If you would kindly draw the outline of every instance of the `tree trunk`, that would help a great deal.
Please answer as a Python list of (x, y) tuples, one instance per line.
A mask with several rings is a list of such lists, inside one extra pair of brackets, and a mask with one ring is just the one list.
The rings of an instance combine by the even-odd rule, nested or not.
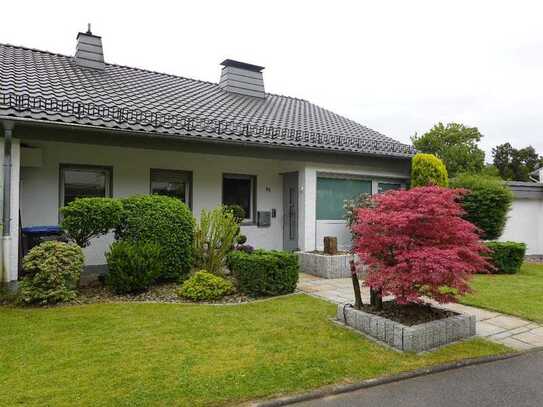
[(324, 253), (330, 255), (336, 255), (337, 253), (337, 237), (325, 236), (324, 239)]
[(361, 309), (363, 304), (361, 296), (360, 285), (360, 284), (356, 270), (356, 268), (354, 260), (350, 260), (350, 268), (352, 280), (353, 287), (355, 298), (355, 302), (354, 306), (355, 308), (360, 310)]
[(378, 310), (380, 310), (383, 308), (382, 295), (381, 291), (371, 288), (370, 291), (370, 304)]

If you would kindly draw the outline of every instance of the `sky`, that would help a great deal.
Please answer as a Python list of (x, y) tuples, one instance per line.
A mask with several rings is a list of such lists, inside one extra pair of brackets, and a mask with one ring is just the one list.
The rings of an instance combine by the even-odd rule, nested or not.
[(412, 135), (425, 133), (437, 122), (458, 122), (478, 128), (484, 136), (481, 143), (489, 162), (492, 147), (508, 141), (517, 148), (532, 145), (543, 155), (543, 2), (512, 1), (360, 1), (335, 0), (213, 1), (112, 1), (36, 1), (3, 2), (1, 7), (0, 42), (40, 49), (71, 55), (75, 53), (76, 35), (91, 23), (93, 33), (102, 37), (106, 62), (139, 67), (214, 82), (219, 81), (220, 61), (229, 58), (264, 66), (265, 91), (306, 99), (403, 142), (409, 142)]

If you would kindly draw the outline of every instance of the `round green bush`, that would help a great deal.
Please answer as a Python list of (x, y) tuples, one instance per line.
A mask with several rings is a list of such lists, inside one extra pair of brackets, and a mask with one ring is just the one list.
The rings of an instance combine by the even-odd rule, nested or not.
[(141, 292), (147, 290), (151, 285), (161, 274), (162, 267), (161, 254), (161, 249), (157, 244), (126, 241), (121, 240), (113, 243), (106, 254), (106, 258), (108, 266), (108, 272), (105, 277), (105, 283), (109, 287), (116, 293), (120, 294)]
[(294, 292), (298, 281), (299, 272), (298, 259), (296, 255), (289, 252), (257, 250), (250, 252), (240, 250), (231, 252), (228, 256), (228, 264), (238, 282), (240, 291), (246, 294), (254, 296), (272, 296), (285, 294)]
[(512, 193), (502, 180), (497, 178), (474, 175), (463, 175), (451, 180), (451, 187), (456, 188), (460, 188), (468, 190), (467, 194), (462, 198), (462, 206), (466, 212), (465, 219), (476, 225), (481, 231), (481, 237), (486, 240), (494, 240), (499, 238), (503, 232), (507, 219), (507, 215), (511, 207), (513, 198)]
[(411, 187), (430, 186), (435, 186), (448, 187), (448, 175), (447, 170), (442, 160), (432, 154), (427, 154), (419, 153), (414, 156), (412, 160)]
[(71, 202), (66, 206), (61, 209), (62, 217), (61, 226), (67, 233), (80, 247), (87, 247), (91, 238), (97, 237), (106, 234), (115, 228), (119, 223), (123, 207), (119, 199), (107, 198), (78, 198)]
[(184, 298), (194, 301), (211, 301), (220, 299), (227, 295), (235, 293), (235, 290), (233, 284), (224, 278), (215, 275), (204, 270), (201, 270), (185, 281), (177, 291), (178, 295)]
[(84, 256), (81, 248), (77, 244), (54, 241), (46, 241), (31, 249), (23, 259), (23, 268), (25, 276), (20, 286), (18, 302), (29, 304), (49, 304), (68, 301), (76, 297), (76, 290), (84, 264)]
[(484, 243), (492, 251), (488, 256), (495, 269), (490, 270), (491, 273), (500, 274), (516, 274), (520, 269), (524, 260), (527, 246), (524, 243), (507, 241), (508, 242), (500, 242), (493, 241)]
[(138, 196), (122, 199), (123, 210), (120, 222), (116, 229), (116, 239), (144, 243), (153, 243), (158, 245), (161, 250), (162, 271), (160, 279), (165, 280), (180, 280), (190, 272), (192, 265), (192, 250), (194, 227), (194, 218), (189, 208), (177, 198), (157, 195), (150, 195), (146, 196)]

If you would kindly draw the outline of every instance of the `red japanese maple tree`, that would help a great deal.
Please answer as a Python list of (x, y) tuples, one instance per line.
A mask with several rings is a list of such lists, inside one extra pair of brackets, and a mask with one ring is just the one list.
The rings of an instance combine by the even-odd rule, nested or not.
[(457, 201), (465, 191), (438, 187), (420, 187), (409, 190), (393, 191), (371, 197), (373, 206), (357, 209), (356, 220), (352, 228), (355, 234), (354, 249), (362, 262), (369, 266), (368, 276), (364, 283), (382, 296), (393, 295), (399, 304), (422, 301), (421, 296), (430, 297), (441, 303), (456, 301), (456, 297), (470, 291), (468, 282), (472, 274), (489, 268), (489, 263), (480, 255), (488, 251), (480, 241), (477, 227), (462, 218), (463, 210)]

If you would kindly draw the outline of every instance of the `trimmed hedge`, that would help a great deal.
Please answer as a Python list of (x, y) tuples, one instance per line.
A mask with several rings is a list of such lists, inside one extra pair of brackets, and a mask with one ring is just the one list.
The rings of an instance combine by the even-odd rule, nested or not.
[(427, 154), (419, 153), (414, 156), (412, 160), (411, 187), (432, 186), (448, 187), (448, 175), (447, 170), (442, 160), (432, 154)]
[(54, 241), (46, 241), (31, 249), (23, 259), (23, 268), (25, 272), (25, 277), (21, 283), (18, 295), (18, 302), (26, 304), (49, 304), (68, 301), (76, 297), (76, 290), (84, 263), (84, 257), (82, 249), (77, 244)]
[(499, 242), (494, 241), (490, 242), (485, 242), (486, 246), (492, 251), (488, 256), (490, 257), (492, 263), (496, 268), (495, 270), (491, 270), (492, 273), (505, 274), (514, 274), (518, 272), (524, 260), (526, 249), (526, 244), (522, 243), (509, 241), (505, 242)]
[(273, 296), (291, 293), (295, 290), (298, 280), (298, 275), (299, 269), (297, 256), (289, 252), (256, 250), (250, 254), (243, 251), (235, 251), (230, 253), (228, 257), (228, 264), (238, 282), (240, 291), (246, 294), (254, 296)]
[(160, 277), (162, 268), (161, 251), (158, 245), (151, 243), (143, 243), (127, 241), (117, 241), (112, 244), (106, 256), (108, 267), (108, 272), (105, 277), (105, 283), (109, 287), (116, 293), (121, 294), (142, 292), (148, 289), (155, 280)]
[(451, 180), (451, 187), (465, 189), (469, 191), (462, 199), (462, 206), (466, 212), (464, 218), (477, 226), (481, 231), (481, 237), (486, 240), (494, 240), (499, 238), (503, 232), (507, 219), (507, 214), (511, 208), (513, 197), (512, 193), (506, 185), (500, 179), (491, 177), (472, 175), (463, 175)]
[(61, 226), (67, 233), (80, 247), (87, 247), (91, 238), (98, 237), (106, 234), (118, 226), (123, 208), (120, 199), (106, 198), (78, 198), (71, 202), (60, 210), (64, 219), (62, 219)]
[(227, 295), (235, 293), (234, 285), (226, 279), (203, 270), (201, 270), (185, 281), (181, 287), (177, 290), (177, 294), (182, 297), (195, 301), (211, 301), (220, 299)]
[(162, 273), (159, 279), (166, 280), (181, 280), (190, 272), (192, 265), (192, 249), (194, 229), (194, 218), (189, 208), (177, 198), (157, 195), (150, 195), (146, 196), (138, 196), (122, 199), (123, 209), (120, 223), (116, 229), (116, 239), (144, 243), (153, 243), (159, 246), (161, 250)]

